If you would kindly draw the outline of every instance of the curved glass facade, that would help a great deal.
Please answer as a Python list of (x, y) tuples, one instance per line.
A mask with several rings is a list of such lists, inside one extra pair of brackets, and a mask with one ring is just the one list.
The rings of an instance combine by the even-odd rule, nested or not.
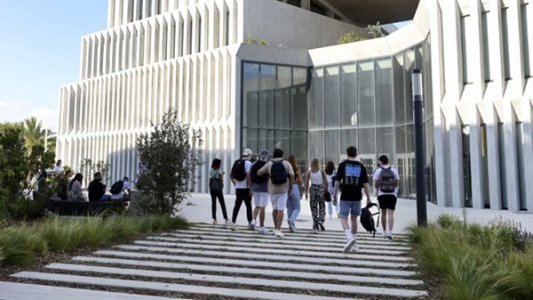
[(424, 118), (426, 142), (426, 185), (428, 189), (428, 200), (434, 200), (432, 114), (429, 43), (425, 42), (412, 48), (407, 49), (393, 56), (311, 68), (308, 81), (306, 69), (293, 67), (251, 63), (243, 63), (243, 146), (254, 149), (282, 147), (287, 154), (292, 153), (302, 159), (302, 165), (316, 157), (324, 164), (330, 160), (338, 164), (350, 144), (358, 148), (359, 158), (371, 175), (375, 171), (378, 155), (387, 154), (393, 165), (398, 168), (401, 177), (400, 196), (405, 197), (414, 197), (416, 192), (415, 172), (413, 110), (411, 83), (411, 74), (414, 69), (421, 69), (424, 75)]

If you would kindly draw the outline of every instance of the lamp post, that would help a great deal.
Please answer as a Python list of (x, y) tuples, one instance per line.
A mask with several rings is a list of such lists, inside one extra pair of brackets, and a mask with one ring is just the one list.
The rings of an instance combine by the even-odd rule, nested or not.
[(412, 74), (412, 88), (414, 112), (415, 149), (416, 180), (417, 219), (418, 226), (427, 226), (427, 211), (426, 204), (424, 175), (425, 155), (424, 145), (423, 122), (422, 107), (423, 109), (423, 89), (422, 74), (419, 69), (415, 69)]

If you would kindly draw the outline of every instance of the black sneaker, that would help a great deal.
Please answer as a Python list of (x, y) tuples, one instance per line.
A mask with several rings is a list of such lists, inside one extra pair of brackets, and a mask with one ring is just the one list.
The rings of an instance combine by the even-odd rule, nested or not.
[(325, 227), (322, 222), (320, 222), (318, 223), (318, 227), (321, 231), (325, 231)]

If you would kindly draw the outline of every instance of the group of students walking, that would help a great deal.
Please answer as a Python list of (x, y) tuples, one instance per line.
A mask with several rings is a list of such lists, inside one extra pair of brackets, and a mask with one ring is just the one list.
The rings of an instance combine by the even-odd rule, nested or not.
[[(312, 230), (316, 233), (325, 230), (326, 202), (330, 217), (336, 211), (346, 236), (346, 243), (343, 252), (353, 252), (357, 250), (356, 242), (357, 236), (357, 218), (361, 213), (362, 191), (370, 203), (370, 194), (369, 181), (366, 169), (357, 159), (357, 149), (353, 145), (346, 149), (347, 159), (341, 162), (336, 170), (333, 162), (328, 162), (323, 170), (318, 159), (312, 159), (310, 169), (303, 176), (293, 155), (288, 156), (288, 160), (283, 160), (283, 150), (278, 148), (274, 150), (270, 161), (268, 150), (262, 150), (258, 155), (256, 161), (252, 163), (252, 152), (249, 148), (244, 150), (240, 159), (235, 161), (231, 170), (230, 178), (236, 190), (236, 198), (231, 221), (228, 218), (223, 193), (223, 179), (224, 173), (221, 169), (221, 159), (213, 160), (210, 173), (209, 185), (212, 201), (212, 212), (213, 224), (217, 224), (216, 211), (216, 203), (218, 198), (225, 222), (232, 230), (236, 230), (235, 222), (243, 201), (246, 207), (246, 215), (250, 229), (255, 230), (260, 234), (268, 234), (265, 225), (265, 209), (270, 201), (272, 208), (272, 215), (274, 226), (274, 234), (279, 237), (285, 236), (281, 229), (286, 209), (289, 232), (296, 232), (296, 220), (301, 209), (300, 202), (302, 195), (309, 199), (313, 222)], [(383, 235), (391, 240), (399, 179), (398, 171), (389, 165), (387, 155), (379, 156), (380, 165), (373, 178), (382, 215)], [(252, 197), (255, 206), (252, 210)], [(302, 184), (305, 177), (305, 185)]]

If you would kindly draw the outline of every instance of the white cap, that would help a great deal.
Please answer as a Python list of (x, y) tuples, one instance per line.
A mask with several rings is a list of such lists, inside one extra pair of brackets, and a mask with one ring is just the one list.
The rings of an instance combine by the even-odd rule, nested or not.
[(251, 155), (253, 154), (251, 153), (253, 153), (251, 149), (248, 148), (244, 149), (244, 150), (242, 154), (243, 157), (247, 157)]

